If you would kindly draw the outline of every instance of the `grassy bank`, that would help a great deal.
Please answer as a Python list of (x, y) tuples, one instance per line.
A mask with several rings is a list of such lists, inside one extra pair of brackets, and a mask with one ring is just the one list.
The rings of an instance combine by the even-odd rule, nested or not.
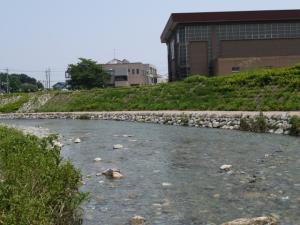
[(8, 128), (0, 127), (0, 203), (0, 224), (7, 225), (72, 225), (80, 223), (80, 212), (78, 208), (86, 196), (78, 191), (80, 183), (81, 177), (80, 173), (68, 162), (62, 161), (59, 149), (51, 149), (49, 145), (51, 138), (43, 139), (39, 139), (33, 136), (24, 136), (21, 132)]
[(300, 66), (296, 66), (289, 68), (264, 70), (235, 74), (229, 76), (208, 78), (201, 76), (193, 76), (181, 82), (141, 87), (121, 88), (75, 92), (65, 93), (58, 93), (39, 111), (103, 111), (126, 110), (247, 110), (251, 111), (284, 110), (300, 110)]
[(242, 73), (238, 73), (227, 76), (219, 77), (215, 77), (193, 76), (186, 79), (185, 81), (151, 86), (120, 88), (97, 89), (86, 91), (62, 92), (53, 92), (53, 97), (45, 105), (37, 110), (43, 112), (68, 111), (108, 111), (141, 110), (230, 110), (264, 111), (277, 110), (283, 111), (300, 110), (300, 65), (288, 68), (263, 70)]
[[(21, 106), (29, 100), (29, 94), (27, 93), (23, 93), (21, 94), (13, 94), (0, 96), (0, 113), (5, 113), (14, 112), (18, 110)], [(7, 100), (9, 101), (6, 101)]]

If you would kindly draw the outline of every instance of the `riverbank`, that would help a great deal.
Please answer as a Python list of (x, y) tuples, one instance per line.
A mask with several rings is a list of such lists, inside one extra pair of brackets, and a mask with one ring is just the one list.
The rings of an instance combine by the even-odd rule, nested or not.
[(209, 110), (228, 111), (295, 111), (300, 110), (300, 69), (300, 65), (286, 68), (251, 71), (224, 76), (215, 77), (195, 76), (189, 77), (183, 81), (146, 86), (110, 88), (101, 89), (64, 91), (57, 91), (30, 93), (18, 93), (7, 95), (0, 95), (0, 112), (4, 113), (13, 112), (58, 112), (97, 111), (129, 111), (182, 110), (205, 111)]
[[(80, 173), (70, 162), (62, 160), (59, 147), (53, 145), (54, 137), (40, 138), (36, 136), (23, 134), (23, 131), (27, 133), (34, 134), (41, 130), (16, 127), (22, 131), (6, 127), (0, 125), (0, 224), (5, 224), (56, 225), (60, 224), (71, 225), (78, 224), (81, 219), (80, 205), (87, 195), (78, 191), (81, 184), (81, 177)], [(37, 136), (46, 135), (46, 133), (41, 133)]]
[(113, 120), (120, 121), (141, 122), (162, 124), (180, 126), (185, 126), (205, 128), (213, 128), (250, 131), (266, 133), (284, 134), (288, 135), (299, 126), (293, 122), (292, 118), (300, 118), (300, 112), (256, 112), (230, 111), (232, 112), (224, 111), (119, 111), (117, 112), (64, 112), (42, 113), (16, 113), (0, 114), (0, 119), (76, 119), (99, 120)]

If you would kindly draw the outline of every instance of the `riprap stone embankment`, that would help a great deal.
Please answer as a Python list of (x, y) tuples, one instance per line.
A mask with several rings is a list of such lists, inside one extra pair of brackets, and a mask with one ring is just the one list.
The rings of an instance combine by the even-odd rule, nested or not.
[[(247, 119), (255, 118), (262, 114), (258, 112), (228, 111), (117, 111), (115, 112), (66, 112), (32, 113), (16, 113), (0, 114), (0, 119), (79, 119), (102, 120), (128, 121), (133, 122), (155, 123), (160, 124), (184, 126), (206, 128), (215, 128), (236, 130), (240, 130), (240, 122), (242, 118), (249, 118)], [(269, 128), (266, 132), (280, 134), (289, 134), (291, 126), (289, 119), (293, 116), (300, 116), (300, 112), (264, 112), (263, 115)]]

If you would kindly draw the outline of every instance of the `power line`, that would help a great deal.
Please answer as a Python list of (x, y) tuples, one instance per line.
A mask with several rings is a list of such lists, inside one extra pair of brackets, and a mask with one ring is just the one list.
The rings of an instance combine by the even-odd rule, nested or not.
[[(20, 70), (8, 69), (13, 72), (26, 73), (42, 73), (46, 71), (42, 70)], [(54, 70), (50, 72), (55, 73), (63, 73), (66, 71), (64, 70), (60, 70), (62, 71), (58, 70)], [(0, 69), (0, 71), (6, 71), (6, 69)]]

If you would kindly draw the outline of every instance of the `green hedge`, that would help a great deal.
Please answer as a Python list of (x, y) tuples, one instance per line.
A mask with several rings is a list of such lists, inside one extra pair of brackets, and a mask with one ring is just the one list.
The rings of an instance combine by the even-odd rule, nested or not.
[(70, 162), (66, 162), (61, 159), (59, 149), (50, 147), (51, 138), (43, 139), (39, 139), (33, 136), (25, 136), (20, 132), (12, 129), (0, 127), (0, 204), (0, 224), (7, 225), (72, 225), (81, 223), (79, 206), (86, 199), (86, 194), (80, 193), (79, 189), (81, 178), (80, 172), (74, 168)]

